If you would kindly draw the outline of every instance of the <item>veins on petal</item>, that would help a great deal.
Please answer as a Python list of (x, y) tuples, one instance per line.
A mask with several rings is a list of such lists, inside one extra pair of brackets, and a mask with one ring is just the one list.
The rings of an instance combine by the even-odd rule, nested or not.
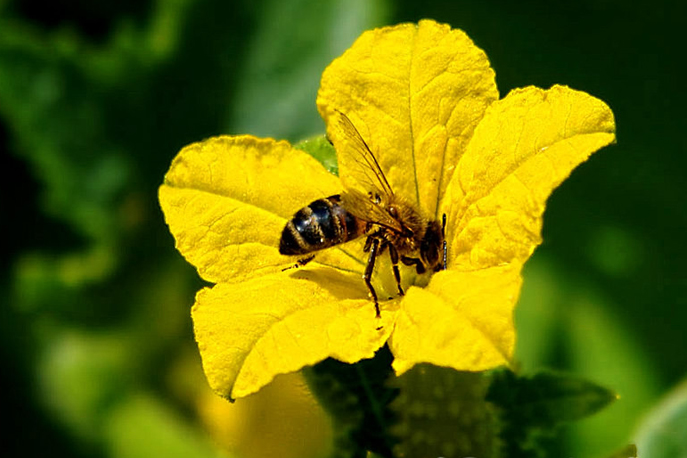
[(344, 268), (331, 264), (321, 262), (313, 261), (314, 262), (322, 266), (327, 267), (338, 270), (339, 271), (352, 274), (361, 274), (362, 272), (363, 271), (352, 270)]
[[(568, 137), (567, 132), (568, 134), (568, 123), (570, 119), (572, 112), (573, 107), (572, 104), (568, 103), (568, 108), (563, 126), (563, 138), (567, 138)], [(587, 117), (591, 116), (591, 112)]]
[(490, 343), (493, 348), (502, 356), (504, 361), (508, 361), (509, 357), (497, 343), (494, 337), (498, 337), (493, 332), (489, 332), (488, 326), (484, 325), (483, 321), (476, 319), (474, 315), (469, 313), (465, 313), (460, 305), (455, 307), (443, 297), (439, 296), (444, 302), (451, 312), (458, 314), (464, 318), (477, 332), (483, 336), (485, 342)]
[(363, 70), (357, 66), (353, 66), (344, 60), (340, 64), (344, 65), (347, 70), (360, 75), (373, 76), (379, 76), (387, 79), (394, 82), (397, 82), (397, 79), (392, 76), (387, 74), (380, 71), (374, 71), (376, 70), (369, 71)]
[(222, 233), (213, 229), (217, 224), (223, 220), (232, 216), (237, 210), (237, 208), (227, 209), (223, 214), (219, 215), (213, 220), (207, 222), (207, 232), (211, 232), (219, 235)]
[(413, 122), (412, 99), (413, 99), (412, 88), (413, 73), (414, 61), (417, 48), (417, 42), (418, 28), (415, 28), (412, 43), (412, 47), (409, 62), (409, 67), (407, 72), (408, 76), (407, 94), (408, 106), (408, 119), (411, 153), (416, 196), (415, 197), (418, 208), (422, 208), (420, 197), (419, 186), (415, 153), (415, 136), (413, 126)]

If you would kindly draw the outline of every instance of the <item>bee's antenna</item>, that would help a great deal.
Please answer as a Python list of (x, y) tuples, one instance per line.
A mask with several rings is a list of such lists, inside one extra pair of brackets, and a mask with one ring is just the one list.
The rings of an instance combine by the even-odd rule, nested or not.
[(445, 213), (444, 213), (442, 217), (442, 228), (443, 250), (443, 270), (447, 270), (447, 243), (445, 235), (445, 230), (447, 219), (447, 217)]

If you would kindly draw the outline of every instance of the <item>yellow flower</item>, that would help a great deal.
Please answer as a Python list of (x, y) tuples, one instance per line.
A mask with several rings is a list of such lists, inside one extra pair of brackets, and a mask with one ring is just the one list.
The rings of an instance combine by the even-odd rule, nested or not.
[[(351, 363), (367, 358), (387, 342), (394, 356), (394, 368), (399, 375), (421, 361), (472, 372), (510, 363), (516, 339), (512, 313), (520, 291), (522, 266), (540, 242), (542, 216), (548, 196), (589, 154), (614, 141), (614, 118), (608, 106), (587, 94), (559, 85), (546, 90), (533, 87), (515, 90), (500, 100), (487, 56), (461, 31), (427, 20), (367, 31), (324, 71), (316, 103), (326, 122), (335, 109), (347, 115), (373, 151), (394, 192), (431, 220), (447, 215), (448, 270), (419, 276), (412, 267), (400, 267), (406, 294), (399, 297), (387, 255), (380, 257), (373, 279), (380, 300), (381, 316), (378, 320), (361, 277), (366, 263), (362, 239), (319, 252), (315, 260), (303, 268), (281, 271), (295, 262), (277, 251), (282, 229), (296, 211), (317, 199), (341, 193), (350, 173), (346, 164), (340, 164), (338, 179), (310, 156), (285, 142), (248, 136), (218, 137), (185, 147), (174, 160), (159, 191), (160, 202), (179, 251), (212, 286), (199, 291), (192, 315), (205, 372), (212, 387), (224, 397), (237, 398), (255, 392), (275, 377), (331, 357)], [(329, 124), (328, 132), (337, 150), (346, 146), (346, 140)]]

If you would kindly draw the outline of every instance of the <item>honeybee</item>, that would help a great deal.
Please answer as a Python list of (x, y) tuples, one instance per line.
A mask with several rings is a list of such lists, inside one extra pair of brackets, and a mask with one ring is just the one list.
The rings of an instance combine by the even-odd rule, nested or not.
[(310, 255), (298, 260), (296, 266), (303, 266), (315, 258), (312, 253), (365, 236), (364, 252), (369, 253), (363, 278), (375, 307), (377, 318), (380, 314), (377, 294), (371, 282), (372, 275), (377, 257), (388, 251), (399, 295), (404, 295), (398, 263), (415, 267), (417, 274), (446, 269), (447, 251), (445, 236), (446, 214), (442, 219), (442, 223), (424, 218), (416, 208), (394, 193), (370, 148), (347, 116), (336, 109), (333, 114), (333, 126), (346, 142), (346, 147), (337, 152), (339, 162), (346, 161), (350, 166), (350, 172), (357, 183), (368, 188), (363, 191), (344, 185), (344, 192), (316, 200), (299, 210), (283, 229), (278, 250), (284, 255)]

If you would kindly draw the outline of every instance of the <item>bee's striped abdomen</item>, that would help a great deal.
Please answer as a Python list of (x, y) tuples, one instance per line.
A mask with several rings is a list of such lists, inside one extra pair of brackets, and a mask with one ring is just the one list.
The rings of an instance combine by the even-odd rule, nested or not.
[(342, 207), (340, 195), (335, 195), (327, 198), (319, 199), (298, 211), (287, 224), (282, 232), (279, 249), (280, 253), (286, 255), (301, 255), (327, 248), (353, 239), (363, 234), (366, 226), (365, 222), (360, 221)]

